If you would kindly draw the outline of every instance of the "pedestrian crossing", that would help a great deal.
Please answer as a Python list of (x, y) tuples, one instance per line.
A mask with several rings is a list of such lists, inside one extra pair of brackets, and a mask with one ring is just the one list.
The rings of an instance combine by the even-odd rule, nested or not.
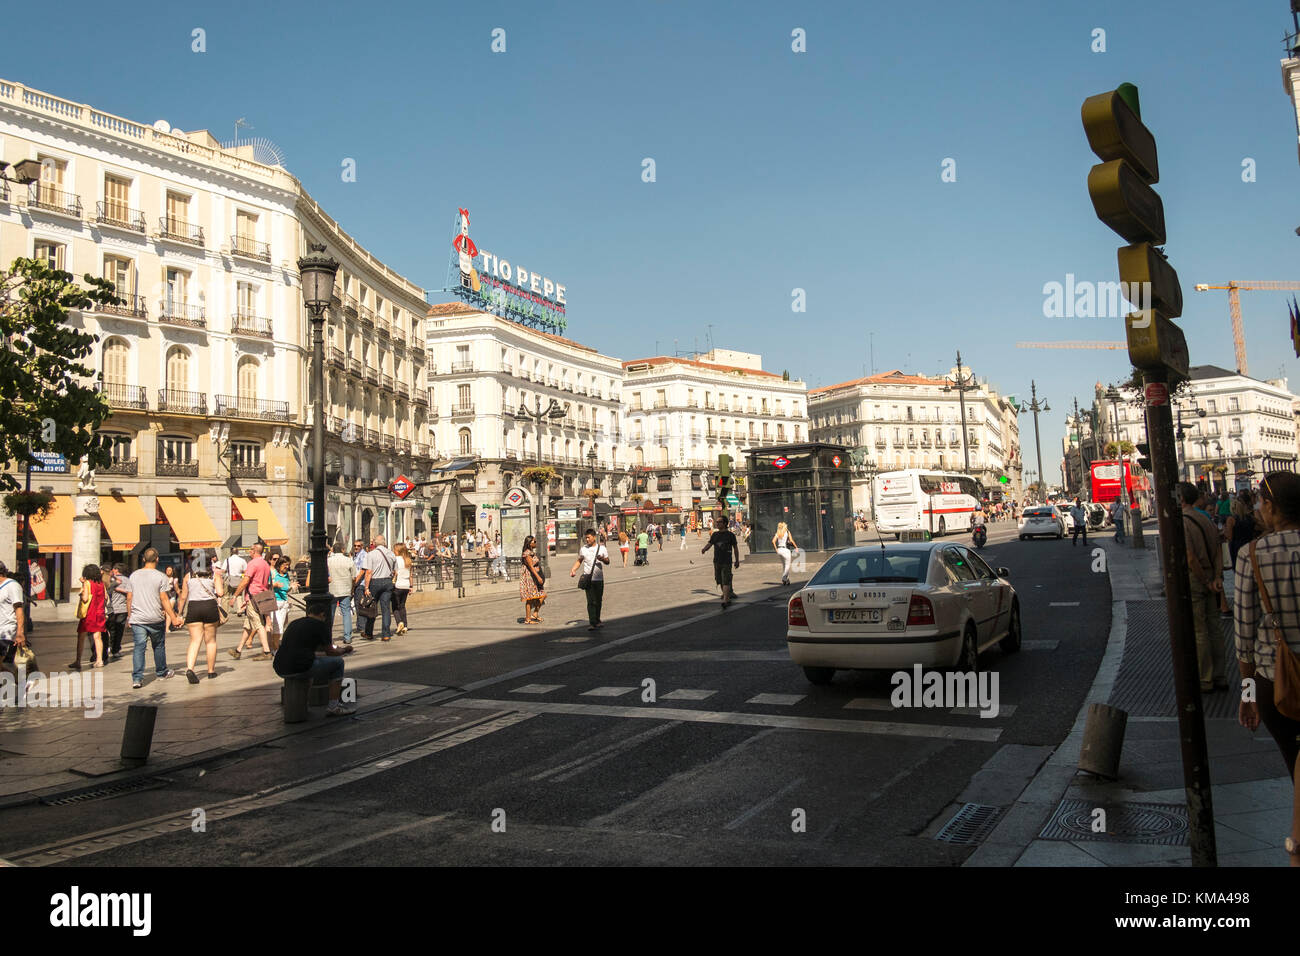
[[(580, 698), (595, 698), (610, 699), (623, 698), (643, 691), (642, 687), (601, 685), (583, 690), (564, 684), (529, 683), (507, 690), (508, 694), (531, 698), (540, 698), (549, 695), (561, 696), (556, 692), (567, 691)], [(838, 709), (900, 713), (919, 710), (913, 707), (895, 707), (887, 695), (880, 697), (855, 697), (840, 705)], [(808, 694), (791, 694), (760, 692), (743, 701), (747, 705), (781, 707), (793, 707), (811, 698), (815, 704), (818, 699)], [(656, 694), (656, 700), (679, 701), (704, 701), (721, 692), (717, 689), (691, 688), (682, 687)], [(976, 717), (983, 720), (1011, 718), (1017, 708), (1015, 704), (1001, 703), (995, 718), (982, 718), (980, 708), (974, 706), (941, 708), (932, 708), (930, 712), (942, 712), (954, 716)]]

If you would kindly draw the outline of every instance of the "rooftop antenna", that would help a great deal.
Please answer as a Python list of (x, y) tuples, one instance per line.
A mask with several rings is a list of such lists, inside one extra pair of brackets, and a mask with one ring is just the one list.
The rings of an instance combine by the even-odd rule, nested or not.
[(707, 325), (708, 332), (707, 339), (710, 350), (714, 350), (714, 344), (712, 334), (713, 323)]
[(239, 144), (239, 131), (241, 128), (254, 129), (251, 125), (246, 122), (246, 118), (240, 117), (235, 123), (234, 146), (237, 148)]

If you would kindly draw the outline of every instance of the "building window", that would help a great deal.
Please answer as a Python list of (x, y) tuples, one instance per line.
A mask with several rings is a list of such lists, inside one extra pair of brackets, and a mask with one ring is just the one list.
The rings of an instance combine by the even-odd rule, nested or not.
[(257, 398), (259, 391), (260, 364), (257, 359), (251, 356), (244, 356), (239, 360), (237, 374), (237, 395), (242, 405), (245, 401), (253, 401)]
[(190, 365), (190, 352), (182, 346), (174, 346), (167, 352), (166, 363), (166, 388), (170, 391), (189, 391), (190, 383), (189, 369)]
[(190, 211), (190, 198), (182, 194), (168, 191), (166, 195), (166, 207), (169, 231), (175, 234), (188, 234)]
[(183, 313), (187, 304), (189, 274), (182, 270), (168, 267), (165, 274), (166, 290), (166, 306), (169, 314), (176, 314)]
[(106, 254), (104, 258), (104, 278), (113, 285), (116, 294), (119, 298), (128, 299), (134, 294), (133, 270), (131, 259)]
[(1209, 415), (1217, 414), (1217, 405), (1215, 400), (1208, 400), (1207, 405), (1207, 410)]
[(471, 454), (472, 446), (472, 434), (470, 428), (461, 428), (458, 434), (459, 444), (459, 450), (462, 455), (467, 455)]
[(112, 221), (120, 223), (130, 223), (129, 202), (130, 182), (124, 178), (105, 173), (104, 184), (105, 216)]
[(262, 444), (258, 442), (244, 441), (231, 441), (230, 447), (233, 458), (232, 464), (236, 466), (255, 467), (262, 463)]
[(194, 450), (194, 442), (191, 438), (180, 436), (160, 436), (158, 440), (158, 460), (163, 463), (170, 464), (188, 464), (196, 461)]
[(129, 383), (128, 368), (130, 348), (126, 341), (118, 338), (108, 339), (103, 348), (103, 364), (102, 368), (104, 380), (107, 385), (123, 386)]
[(242, 281), (237, 283), (237, 312), (242, 317), (251, 317), (257, 315), (257, 305), (258, 289), (254, 284)]
[(1234, 412), (1239, 410), (1239, 401), (1237, 397), (1232, 397), (1227, 401), (1229, 401), (1228, 410)]
[(114, 464), (130, 461), (133, 457), (132, 452), (133, 439), (130, 435), (118, 433), (100, 433), (100, 440), (108, 451)]
[(458, 386), (457, 394), (458, 396), (458, 404), (463, 407), (468, 407), (471, 403), (471, 386), (467, 384)]
[(45, 240), (35, 240), (33, 247), (33, 258), (44, 260), (50, 268), (58, 270), (65, 270), (65, 246), (61, 243)]

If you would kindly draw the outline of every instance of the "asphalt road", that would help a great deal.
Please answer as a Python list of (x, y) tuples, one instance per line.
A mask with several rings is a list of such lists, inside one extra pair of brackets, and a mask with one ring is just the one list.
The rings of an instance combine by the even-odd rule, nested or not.
[[(0, 812), (0, 855), (17, 863), (99, 865), (745, 864), (958, 865), (973, 850), (933, 839), (960, 796), (984, 770), (1058, 744), (1068, 731), (1103, 653), (1111, 618), (1107, 576), (1092, 572), (1090, 550), (1053, 540), (1016, 541), (1012, 525), (994, 526), (983, 555), (993, 566), (1007, 565), (1022, 602), (1024, 651), (1011, 655), (990, 649), (979, 663), (999, 678), (1001, 714), (993, 719), (945, 710), (891, 709), (889, 675), (840, 672), (831, 686), (813, 688), (788, 658), (784, 642), (786, 589), (758, 587), (757, 573), (742, 601), (723, 613), (711, 596), (706, 565), (677, 570), (679, 600), (644, 611), (627, 591), (628, 611), (592, 641), (581, 627), (459, 649), (402, 663), (403, 680), (428, 683), (428, 698), (369, 712), (214, 763), (168, 775), (166, 785), (114, 798)], [(490, 611), (464, 609), (462, 627), (494, 628)]]

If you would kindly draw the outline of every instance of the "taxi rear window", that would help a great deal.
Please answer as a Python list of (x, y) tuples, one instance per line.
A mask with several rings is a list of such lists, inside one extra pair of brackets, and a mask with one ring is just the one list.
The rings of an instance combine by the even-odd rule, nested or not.
[(918, 583), (923, 581), (928, 567), (929, 551), (875, 551), (852, 554), (839, 553), (830, 558), (810, 581), (809, 585), (820, 585), (876, 583)]

